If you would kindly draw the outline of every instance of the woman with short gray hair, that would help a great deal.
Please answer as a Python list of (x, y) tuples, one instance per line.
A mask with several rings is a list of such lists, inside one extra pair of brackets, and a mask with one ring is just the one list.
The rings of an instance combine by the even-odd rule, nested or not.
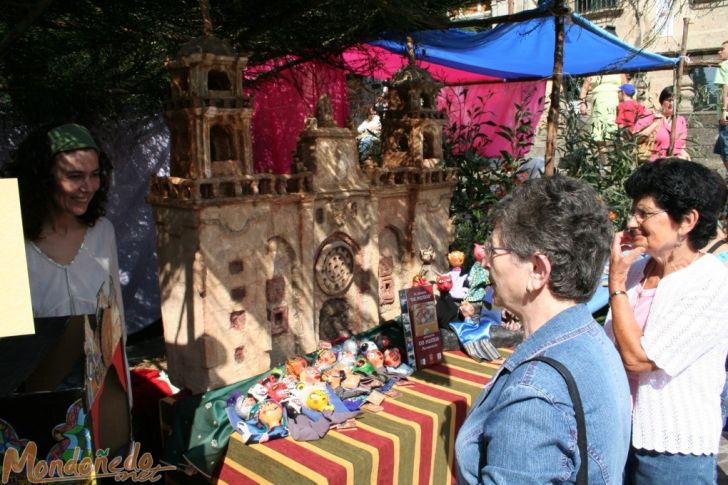
[(486, 245), (485, 265), (489, 270), (494, 293), (494, 304), (505, 307), (522, 321), (526, 337), (474, 403), (456, 441), (457, 472), (459, 483), (586, 483), (620, 483), (629, 446), (630, 426), (630, 404), (627, 380), (617, 352), (584, 304), (594, 294), (609, 253), (612, 231), (608, 213), (592, 187), (567, 176), (528, 180), (495, 206), (492, 216), (494, 230)]

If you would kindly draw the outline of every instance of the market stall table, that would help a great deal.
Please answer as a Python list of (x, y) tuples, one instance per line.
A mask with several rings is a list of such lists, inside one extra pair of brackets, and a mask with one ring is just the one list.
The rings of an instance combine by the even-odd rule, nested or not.
[[(355, 429), (337, 431), (332, 429), (323, 439), (299, 443), (290, 437), (246, 446), (237, 432), (232, 434), (219, 475), (220, 483), (236, 484), (257, 483), (289, 484), (320, 483), (341, 484), (377, 483), (383, 484), (430, 483), (442, 484), (454, 481), (454, 444), (456, 434), (464, 419), (471, 404), (503, 362), (477, 363), (463, 352), (445, 352), (443, 363), (417, 372), (409, 379), (413, 385), (393, 387), (400, 395), (395, 398), (387, 398), (381, 405), (384, 409), (377, 413), (365, 413), (359, 418)], [(501, 355), (507, 356), (510, 352), (501, 349)]]

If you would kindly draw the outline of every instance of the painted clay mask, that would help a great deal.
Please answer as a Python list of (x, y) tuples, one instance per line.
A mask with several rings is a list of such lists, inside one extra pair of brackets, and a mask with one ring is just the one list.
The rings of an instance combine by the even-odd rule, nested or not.
[(239, 396), (236, 400), (234, 406), (235, 411), (237, 415), (246, 420), (250, 418), (252, 409), (257, 402), (255, 399), (249, 396)]
[(401, 363), (401, 356), (400, 352), (398, 348), (393, 348), (385, 350), (384, 355), (384, 362), (386, 366), (391, 367), (398, 367)]
[(321, 378), (319, 371), (313, 367), (307, 367), (302, 370), (300, 374), (300, 378), (301, 382), (307, 385), (314, 385), (319, 382), (320, 382)]
[(300, 356), (295, 356), (295, 357), (287, 359), (286, 364), (286, 371), (288, 374), (292, 374), (298, 377), (303, 369), (309, 365), (304, 358)]
[(448, 292), (452, 289), (453, 285), (452, 278), (450, 274), (444, 274), (446, 275), (441, 275), (436, 278), (436, 283), (438, 290), (442, 293)]
[(366, 355), (367, 359), (375, 369), (382, 367), (384, 362), (384, 358), (382, 352), (378, 350), (370, 350)]
[(267, 429), (271, 429), (281, 424), (282, 417), (283, 413), (282, 408), (279, 404), (273, 401), (266, 401), (260, 404), (258, 412), (258, 421), (267, 427)]
[(330, 350), (322, 350), (319, 354), (316, 363), (316, 367), (321, 369), (323, 368), (327, 368), (331, 366), (335, 363), (337, 358), (335, 353)]
[(333, 406), (329, 404), (328, 397), (325, 391), (321, 390), (312, 390), (309, 394), (306, 400), (306, 406), (313, 410), (317, 411), (321, 411), (334, 410)]
[(464, 262), (465, 257), (463, 251), (453, 251), (449, 253), (447, 257), (448, 261), (452, 267), (461, 267)]

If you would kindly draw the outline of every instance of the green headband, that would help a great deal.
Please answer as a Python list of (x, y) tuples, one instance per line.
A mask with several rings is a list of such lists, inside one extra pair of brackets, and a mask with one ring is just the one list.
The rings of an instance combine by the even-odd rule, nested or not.
[(50, 143), (51, 151), (53, 156), (57, 155), (58, 153), (90, 148), (96, 150), (97, 154), (101, 151), (87, 128), (77, 124), (66, 124), (56, 127), (48, 132), (48, 136)]

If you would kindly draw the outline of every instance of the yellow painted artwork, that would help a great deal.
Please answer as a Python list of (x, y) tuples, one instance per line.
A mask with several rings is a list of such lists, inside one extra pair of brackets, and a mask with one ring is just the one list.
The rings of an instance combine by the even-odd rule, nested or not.
[(3, 276), (0, 280), (0, 337), (5, 337), (30, 334), (34, 334), (34, 325), (22, 225), (17, 179), (0, 179), (0, 229), (0, 266)]

